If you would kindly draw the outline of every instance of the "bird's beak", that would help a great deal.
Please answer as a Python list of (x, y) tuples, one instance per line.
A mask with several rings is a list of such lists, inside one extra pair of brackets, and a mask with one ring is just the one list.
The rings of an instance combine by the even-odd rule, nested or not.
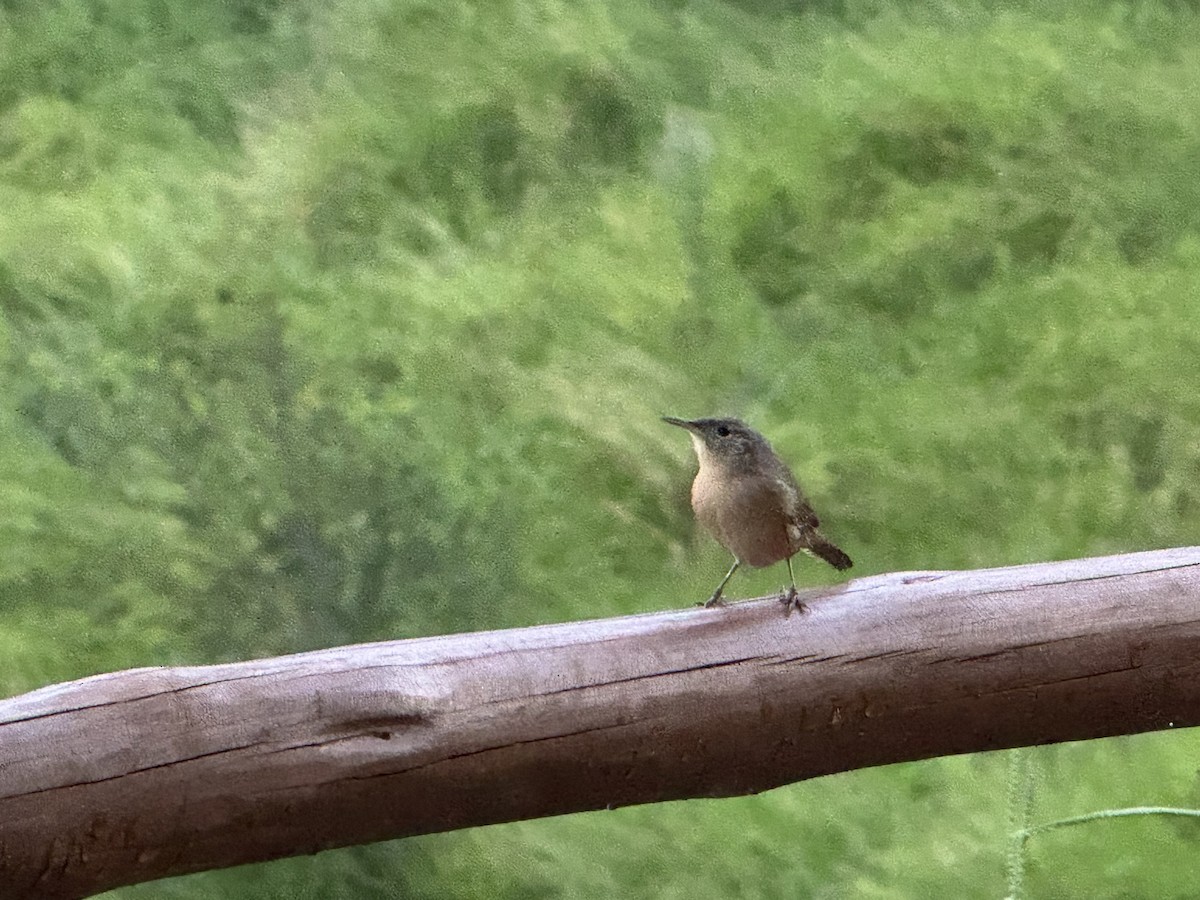
[(694, 433), (697, 433), (697, 426), (691, 421), (669, 416), (663, 416), (661, 421), (684, 428)]

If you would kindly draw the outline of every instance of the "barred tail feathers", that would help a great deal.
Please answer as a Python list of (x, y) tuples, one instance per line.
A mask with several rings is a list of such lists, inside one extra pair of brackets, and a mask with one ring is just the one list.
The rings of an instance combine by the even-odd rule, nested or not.
[(818, 533), (814, 532), (810, 534), (808, 543), (805, 549), (812, 554), (819, 557), (839, 571), (846, 570), (852, 567), (853, 563), (850, 557), (838, 547)]

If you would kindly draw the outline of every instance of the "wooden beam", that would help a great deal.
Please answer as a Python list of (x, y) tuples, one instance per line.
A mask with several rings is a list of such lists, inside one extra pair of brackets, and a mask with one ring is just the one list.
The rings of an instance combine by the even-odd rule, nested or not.
[(344, 647), (286, 657), (207, 667), (142, 669), (103, 675), (0, 701), (0, 897), (73, 898), (155, 878), (411, 835), (630, 804), (753, 793), (810, 777), (899, 761), (1200, 724), (1200, 548), (1196, 547), (981, 571), (902, 573), (864, 578), (807, 596), (808, 613), (787, 617), (773, 600), (548, 626)]

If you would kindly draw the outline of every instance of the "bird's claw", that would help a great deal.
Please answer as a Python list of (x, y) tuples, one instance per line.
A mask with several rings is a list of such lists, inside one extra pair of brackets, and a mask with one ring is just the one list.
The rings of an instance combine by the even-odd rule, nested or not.
[(801, 614), (806, 613), (807, 607), (799, 600), (799, 593), (794, 586), (788, 586), (782, 593), (779, 599), (785, 610), (786, 617), (790, 617), (793, 610)]

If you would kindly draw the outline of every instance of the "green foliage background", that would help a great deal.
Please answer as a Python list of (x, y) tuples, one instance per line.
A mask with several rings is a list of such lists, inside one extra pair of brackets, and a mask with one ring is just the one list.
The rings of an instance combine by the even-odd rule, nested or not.
[[(766, 432), (797, 470), (857, 573), (987, 566), (1195, 543), (1200, 519), (1200, 36), (1194, 2), (938, 3), (754, 0), (412, 2), (1, 0), (0, 34), (0, 693), (124, 667), (244, 658), (370, 639), (603, 616), (675, 606), (708, 593), (727, 559), (696, 532), (686, 505), (691, 450), (657, 415), (741, 414)], [(201, 875), (113, 892), (112, 898), (305, 897), (1001, 897), (1021, 781), (999, 753), (834, 776), (747, 799), (652, 806), (482, 829)], [(1194, 897), (1197, 828), (1164, 819), (1126, 819), (1042, 834), (1030, 841), (1025, 890), (1036, 897)], [(1179, 732), (1031, 751), (1032, 822), (1122, 805), (1200, 803), (1196, 735)], [(777, 589), (780, 571), (738, 580), (743, 595)], [(829, 570), (800, 566), (810, 584), (829, 581)]]

